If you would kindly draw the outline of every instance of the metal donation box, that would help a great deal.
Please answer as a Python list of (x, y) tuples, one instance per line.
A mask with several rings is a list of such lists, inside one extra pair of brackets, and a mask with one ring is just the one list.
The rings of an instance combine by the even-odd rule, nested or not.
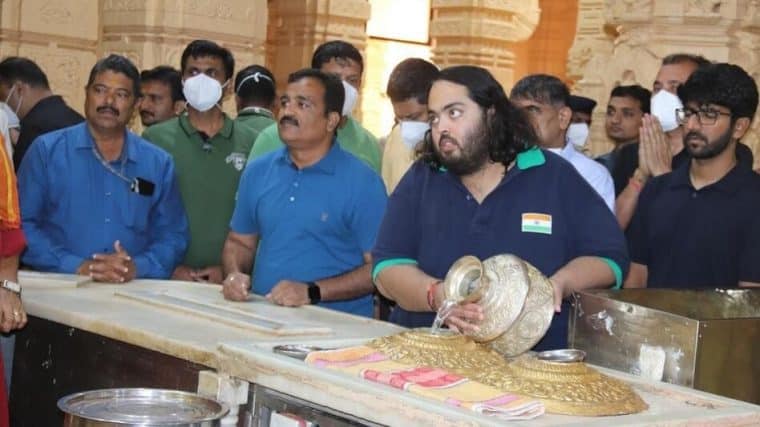
[(652, 379), (690, 387), (754, 403), (760, 403), (760, 289), (717, 289), (695, 290), (641, 289), (587, 291), (577, 294), (570, 323), (570, 347), (587, 351), (587, 362)]

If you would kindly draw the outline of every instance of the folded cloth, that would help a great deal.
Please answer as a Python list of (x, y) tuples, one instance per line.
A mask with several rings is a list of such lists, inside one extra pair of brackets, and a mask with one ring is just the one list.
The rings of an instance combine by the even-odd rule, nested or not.
[(0, 230), (15, 230), (20, 228), (21, 224), (16, 178), (10, 158), (9, 153), (5, 153), (5, 146), (2, 135), (0, 135)]
[(442, 402), (448, 405), (468, 409), (486, 415), (505, 420), (524, 420), (536, 418), (544, 413), (544, 405), (539, 401), (508, 393), (439, 368), (422, 366), (418, 367), (406, 365), (389, 359), (382, 353), (365, 345), (341, 349), (312, 352), (306, 357), (306, 363), (317, 367), (339, 371), (374, 382), (379, 383)]

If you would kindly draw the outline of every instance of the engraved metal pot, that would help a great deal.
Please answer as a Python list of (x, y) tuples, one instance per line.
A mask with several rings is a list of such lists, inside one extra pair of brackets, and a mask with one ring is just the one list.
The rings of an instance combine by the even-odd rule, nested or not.
[(474, 256), (465, 256), (456, 261), (448, 271), (444, 284), (445, 298), (460, 303), (477, 301), (483, 309), (484, 319), (479, 325), (479, 332), (467, 334), (477, 341), (486, 343), (497, 352), (510, 357), (523, 353), (533, 347), (544, 335), (548, 329), (553, 315), (553, 289), (550, 281), (531, 265), (518, 257), (510, 254), (501, 254), (489, 258), (482, 262)]

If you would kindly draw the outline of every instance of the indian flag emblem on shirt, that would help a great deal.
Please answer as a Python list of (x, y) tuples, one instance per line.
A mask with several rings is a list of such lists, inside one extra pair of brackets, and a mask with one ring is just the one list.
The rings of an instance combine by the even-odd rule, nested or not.
[(525, 232), (547, 234), (552, 234), (552, 216), (550, 215), (538, 213), (522, 213), (522, 224), (521, 231)]

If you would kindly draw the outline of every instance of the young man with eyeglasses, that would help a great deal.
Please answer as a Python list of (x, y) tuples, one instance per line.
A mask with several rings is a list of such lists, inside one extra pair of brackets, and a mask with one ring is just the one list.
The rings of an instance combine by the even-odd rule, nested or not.
[(760, 251), (760, 218), (756, 215), (760, 207), (760, 176), (738, 162), (735, 147), (749, 128), (758, 105), (758, 92), (756, 82), (740, 67), (724, 63), (706, 66), (694, 72), (688, 80), (678, 88), (678, 95), (685, 106), (676, 113), (684, 134), (684, 145), (692, 160), (668, 173), (651, 179), (642, 192), (629, 230), (629, 246), (632, 260), (630, 273), (625, 282), (625, 287), (676, 288), (690, 288), (760, 286), (760, 264), (755, 259)]

